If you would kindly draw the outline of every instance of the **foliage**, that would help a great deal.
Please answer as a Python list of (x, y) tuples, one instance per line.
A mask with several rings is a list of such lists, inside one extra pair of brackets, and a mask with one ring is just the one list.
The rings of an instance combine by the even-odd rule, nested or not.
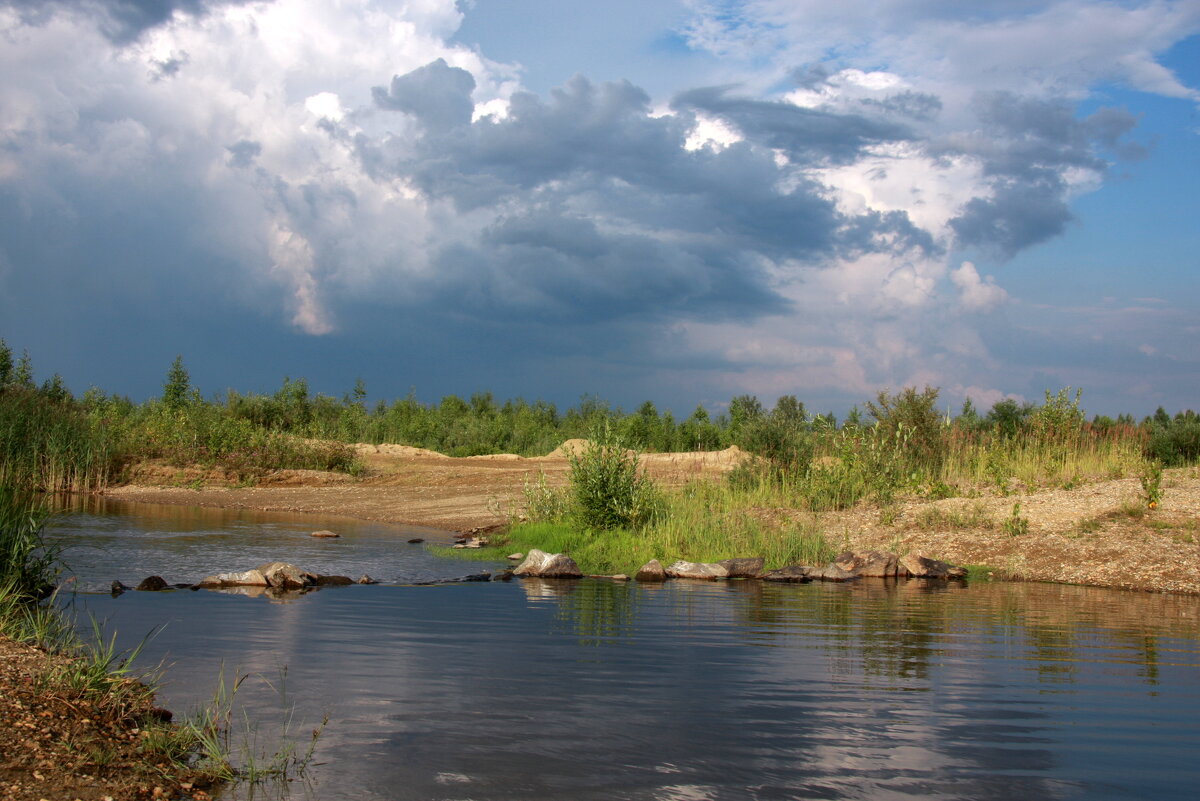
[(653, 520), (661, 505), (657, 490), (649, 479), (639, 471), (639, 459), (636, 453), (626, 448), (624, 440), (607, 423), (596, 428), (582, 451), (569, 455), (570, 473), (571, 513), (576, 523), (584, 529), (610, 530), (625, 527), (639, 527)]
[(29, 491), (0, 486), (0, 585), (7, 597), (33, 600), (43, 598), (58, 576), (57, 560), (61, 550), (46, 543), (43, 537), (43, 526), (48, 512)]
[(1148, 461), (1145, 466), (1140, 477), (1140, 482), (1143, 492), (1143, 498), (1148, 509), (1156, 509), (1161, 502), (1163, 493), (1162, 488), (1162, 465), (1155, 461)]
[(1014, 504), (1010, 516), (1003, 522), (1002, 526), (1004, 531), (1011, 536), (1022, 536), (1028, 534), (1029, 525), (1029, 521), (1020, 515), (1020, 502)]

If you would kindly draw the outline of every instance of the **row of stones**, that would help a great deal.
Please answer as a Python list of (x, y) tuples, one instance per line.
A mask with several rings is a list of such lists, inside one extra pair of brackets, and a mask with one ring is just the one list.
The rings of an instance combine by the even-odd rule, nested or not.
[[(764, 570), (764, 559), (760, 557), (727, 559), (712, 563), (677, 561), (665, 568), (657, 559), (650, 560), (638, 570), (634, 577), (637, 581), (663, 581), (669, 578), (683, 578), (708, 580), (746, 578), (785, 582), (805, 582), (814, 580), (845, 581), (863, 577), (898, 578), (965, 578), (966, 569), (915, 553), (902, 556), (882, 551), (847, 552), (841, 554), (825, 567), (794, 565), (772, 570)], [(572, 558), (563, 553), (551, 554), (533, 548), (512, 574), (518, 576), (553, 578), (582, 578), (583, 574)], [(628, 579), (623, 574), (611, 578)]]

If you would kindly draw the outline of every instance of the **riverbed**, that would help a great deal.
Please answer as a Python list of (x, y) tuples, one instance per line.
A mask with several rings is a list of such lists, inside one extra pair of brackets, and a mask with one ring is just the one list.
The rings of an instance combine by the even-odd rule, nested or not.
[[(1200, 776), (1194, 749), (1200, 740), (1200, 598), (1044, 584), (857, 581), (846, 584), (773, 585), (754, 581), (639, 583), (537, 580), (422, 586), (416, 583), (477, 571), (480, 564), (437, 557), (426, 543), (449, 541), (448, 533), (342, 520), (136, 505), (78, 508), (51, 524), (77, 577), (76, 608), (99, 618), (125, 648), (152, 634), (137, 660), (144, 668), (165, 664), (160, 700), (181, 714), (210, 700), (220, 678), (246, 677), (232, 741), (260, 761), (289, 739), (303, 749), (326, 717), (306, 779), (270, 791), (296, 798), (432, 799), (1119, 798), (1189, 798)], [(172, 583), (270, 560), (285, 559), (317, 572), (380, 577), (381, 585), (330, 588), (283, 600), (199, 591), (107, 595), (108, 582), (159, 574)], [(343, 537), (316, 541), (308, 533), (328, 527)], [(248, 797), (248, 788), (235, 786), (224, 797)]]

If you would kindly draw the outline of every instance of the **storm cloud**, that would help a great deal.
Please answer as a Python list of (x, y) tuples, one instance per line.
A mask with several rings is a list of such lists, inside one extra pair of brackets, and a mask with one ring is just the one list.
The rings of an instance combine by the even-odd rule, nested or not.
[[(1032, 3), (1006, 26), (953, 17), (949, 4), (892, 3), (924, 14), (925, 28), (896, 19), (891, 39), (822, 4), (762, 2), (735, 6), (740, 25), (697, 4), (682, 39), (728, 65), (719, 81), (654, 97), (634, 79), (592, 80), (584, 72), (539, 95), (523, 89), (520, 69), (452, 39), (466, 8), (451, 1), (322, 0), (33, 3), (11, 0), (0, 5), (6, 40), (0, 51), (0, 282), (0, 309), (17, 330), (0, 332), (15, 345), (37, 327), (31, 309), (53, 306), (73, 339), (100, 348), (94, 330), (130, 321), (166, 332), (152, 361), (170, 363), (173, 339), (236, 341), (240, 329), (288, 354), (311, 353), (339, 366), (335, 345), (388, 364), (390, 372), (446, 378), (454, 364), (477, 371), (483, 386), (519, 363), (534, 387), (598, 377), (692, 398), (813, 391), (830, 398), (862, 398), (878, 386), (928, 382), (998, 393), (1001, 378), (1023, 387), (1034, 364), (1024, 337), (1021, 357), (980, 333), (1022, 302), (1005, 284), (1004, 263), (1070, 232), (1075, 198), (1104, 186), (1116, 164), (1148, 156), (1136, 114), (1113, 103), (1081, 112), (1080, 98), (1103, 71), (1098, 48), (1123, 51), (1125, 76), (1168, 97), (1188, 97), (1191, 89), (1148, 68), (1157, 62), (1108, 25), (1086, 40), (1073, 28), (1065, 47), (1087, 67), (1064, 66), (1038, 52), (1021, 71), (983, 31), (1014, 46), (1083, 13), (1077, 3)], [(952, 35), (957, 30), (996, 69), (980, 81)], [(1154, 5), (1162, 23), (1193, 25), (1184, 8)], [(807, 21), (813, 42), (790, 31)], [(945, 56), (927, 57), (931, 41)]]

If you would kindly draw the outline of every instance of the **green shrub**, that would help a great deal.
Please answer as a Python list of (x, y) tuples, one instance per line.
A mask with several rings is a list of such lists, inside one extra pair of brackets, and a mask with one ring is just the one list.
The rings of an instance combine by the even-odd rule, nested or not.
[(580, 453), (570, 455), (570, 487), (573, 515), (580, 526), (588, 529), (607, 530), (625, 527), (638, 527), (652, 520), (662, 506), (659, 494), (651, 481), (639, 472), (639, 459), (636, 453), (626, 448), (623, 440), (613, 432), (608, 422), (592, 430), (592, 436)]
[(1145, 448), (1147, 457), (1158, 461), (1167, 466), (1181, 466), (1195, 463), (1200, 460), (1200, 417), (1190, 412), (1164, 421), (1157, 420), (1153, 423), (1149, 440)]

